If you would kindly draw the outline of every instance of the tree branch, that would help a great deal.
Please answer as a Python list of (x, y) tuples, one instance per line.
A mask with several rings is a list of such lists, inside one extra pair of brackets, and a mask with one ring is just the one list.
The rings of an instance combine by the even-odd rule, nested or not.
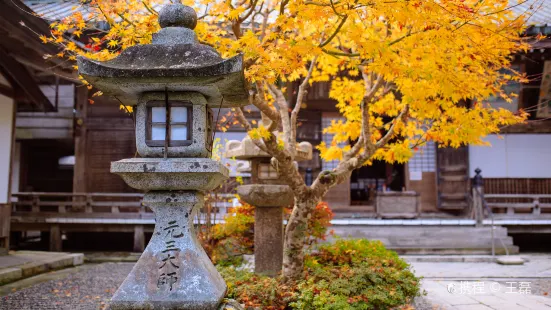
[[(244, 111), (243, 113), (242, 107), (240, 107), (236, 109), (236, 116), (238, 120), (245, 128), (248, 131), (252, 130), (252, 126), (251, 125), (244, 115)], [(264, 144), (263, 141), (256, 139), (252, 139), (251, 137), (251, 139), (256, 146), (263, 151), (267, 153), (268, 153), (268, 150)]]
[(321, 48), (322, 48), (331, 42), (333, 38), (337, 35), (342, 27), (346, 21), (348, 17), (347, 15), (343, 17), (341, 21), (338, 25), (334, 32), (322, 43), (318, 46)]
[(258, 1), (259, 0), (252, 0), (250, 6), (246, 9), (250, 9), (249, 10), (244, 16), (238, 18), (239, 22), (241, 23), (245, 21), (254, 11), (255, 8)]
[(362, 130), (361, 135), (364, 139), (364, 143), (366, 148), (371, 147), (372, 145), (369, 122), (370, 115), (369, 114), (369, 105), (376, 93), (383, 83), (383, 77), (379, 74), (376, 81), (371, 86), (370, 77), (362, 68), (362, 77), (366, 86), (366, 94), (363, 99), (361, 104), (362, 114), (362, 125), (361, 123)]
[(291, 147), (291, 144), (295, 145), (291, 141), (291, 125), (288, 110), (289, 109), (287, 101), (284, 96), (282, 91), (273, 84), (268, 84), (268, 89), (274, 97), (279, 110), (280, 119), (281, 119), (282, 130), (284, 134), (285, 140), (284, 138), (285, 145), (293, 155), (295, 153)]
[(355, 57), (359, 57), (361, 55), (358, 53), (348, 53), (342, 52), (330, 51), (324, 48), (321, 50), (327, 54), (335, 56)]
[(349, 177), (351, 172), (365, 163), (376, 151), (376, 146), (371, 140), (371, 129), (369, 123), (369, 106), (378, 90), (384, 83), (383, 76), (379, 73), (375, 82), (371, 82), (371, 74), (367, 73), (360, 67), (366, 90), (366, 94), (362, 102), (362, 131), (357, 143), (353, 146), (349, 152), (345, 153), (343, 159), (333, 171), (322, 171), (313, 183), (311, 187), (314, 194), (323, 196), (333, 184), (339, 184)]
[(396, 124), (400, 121), (405, 122), (406, 117), (409, 110), (409, 105), (406, 104), (400, 113), (395, 119), (394, 123), (391, 126), (387, 133), (378, 141), (375, 144), (376, 149), (383, 147), (394, 135), (395, 131)]
[[(278, 111), (277, 111), (271, 107), (262, 99), (260, 97), (261, 94), (258, 94), (249, 102), (255, 106), (270, 119), (273, 121), (271, 122), (279, 123), (280, 119), (280, 117)], [(257, 83), (257, 89), (259, 92), (262, 91), (262, 85), (259, 83)]]
[(293, 109), (291, 113), (291, 117), (290, 121), (291, 125), (291, 135), (290, 139), (293, 144), (292, 148), (293, 152), (296, 148), (297, 120), (301, 107), (304, 97), (307, 93), (306, 87), (308, 87), (309, 83), (312, 73), (317, 61), (317, 56), (315, 56), (312, 61), (305, 77), (299, 87), (297, 96), (297, 100)]

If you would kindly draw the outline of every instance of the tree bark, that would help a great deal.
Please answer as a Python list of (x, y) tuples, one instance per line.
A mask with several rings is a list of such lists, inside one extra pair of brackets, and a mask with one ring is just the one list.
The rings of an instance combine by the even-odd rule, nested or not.
[(294, 280), (300, 278), (302, 275), (304, 267), (304, 247), (306, 239), (306, 232), (311, 215), (321, 197), (314, 196), (310, 194), (303, 195), (295, 195), (295, 203), (292, 214), (289, 219), (285, 230), (283, 256), (283, 275), (286, 280)]

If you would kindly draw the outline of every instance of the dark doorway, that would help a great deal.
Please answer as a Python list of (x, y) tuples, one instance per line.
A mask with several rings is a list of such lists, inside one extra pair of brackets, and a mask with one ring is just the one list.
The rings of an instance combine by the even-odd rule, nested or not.
[(404, 164), (390, 164), (383, 161), (375, 160), (371, 165), (362, 167), (352, 172), (350, 182), (351, 205), (374, 205), (376, 192), (385, 191), (402, 191), (405, 185), (404, 170)]
[(511, 233), (509, 234), (513, 239), (513, 243), (518, 246), (521, 253), (531, 252), (544, 253), (551, 253), (551, 233)]
[(73, 140), (38, 139), (36, 140), (21, 140), (21, 174), (19, 190), (22, 192), (73, 192), (73, 165), (61, 164), (59, 159), (74, 155), (74, 144)]

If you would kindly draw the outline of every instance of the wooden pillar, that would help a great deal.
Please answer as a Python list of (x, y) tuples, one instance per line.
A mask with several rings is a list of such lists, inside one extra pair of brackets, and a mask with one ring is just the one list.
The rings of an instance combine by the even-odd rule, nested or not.
[(75, 162), (73, 180), (73, 192), (78, 193), (83, 193), (87, 192), (86, 165), (86, 148), (87, 126), (87, 108), (88, 89), (85, 87), (76, 87), (76, 93), (75, 104), (77, 113), (75, 125)]
[(49, 250), (55, 252), (61, 252), (62, 250), (62, 243), (61, 232), (59, 224), (54, 224), (50, 226), (49, 243)]
[(0, 255), (4, 255), (8, 253), (9, 249), (10, 222), (11, 208), (9, 204), (2, 204), (0, 207)]
[(145, 243), (144, 226), (142, 225), (135, 225), (134, 228), (133, 250), (135, 252), (143, 252), (145, 248)]

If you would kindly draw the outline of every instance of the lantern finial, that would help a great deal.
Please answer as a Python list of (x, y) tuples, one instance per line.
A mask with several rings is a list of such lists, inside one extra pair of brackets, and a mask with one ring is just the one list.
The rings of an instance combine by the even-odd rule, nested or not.
[(188, 6), (179, 3), (177, 4), (172, 4), (164, 6), (159, 13), (158, 21), (161, 28), (174, 27), (184, 27), (192, 30), (196, 27), (197, 21), (197, 17), (196, 13), (194, 9)]

